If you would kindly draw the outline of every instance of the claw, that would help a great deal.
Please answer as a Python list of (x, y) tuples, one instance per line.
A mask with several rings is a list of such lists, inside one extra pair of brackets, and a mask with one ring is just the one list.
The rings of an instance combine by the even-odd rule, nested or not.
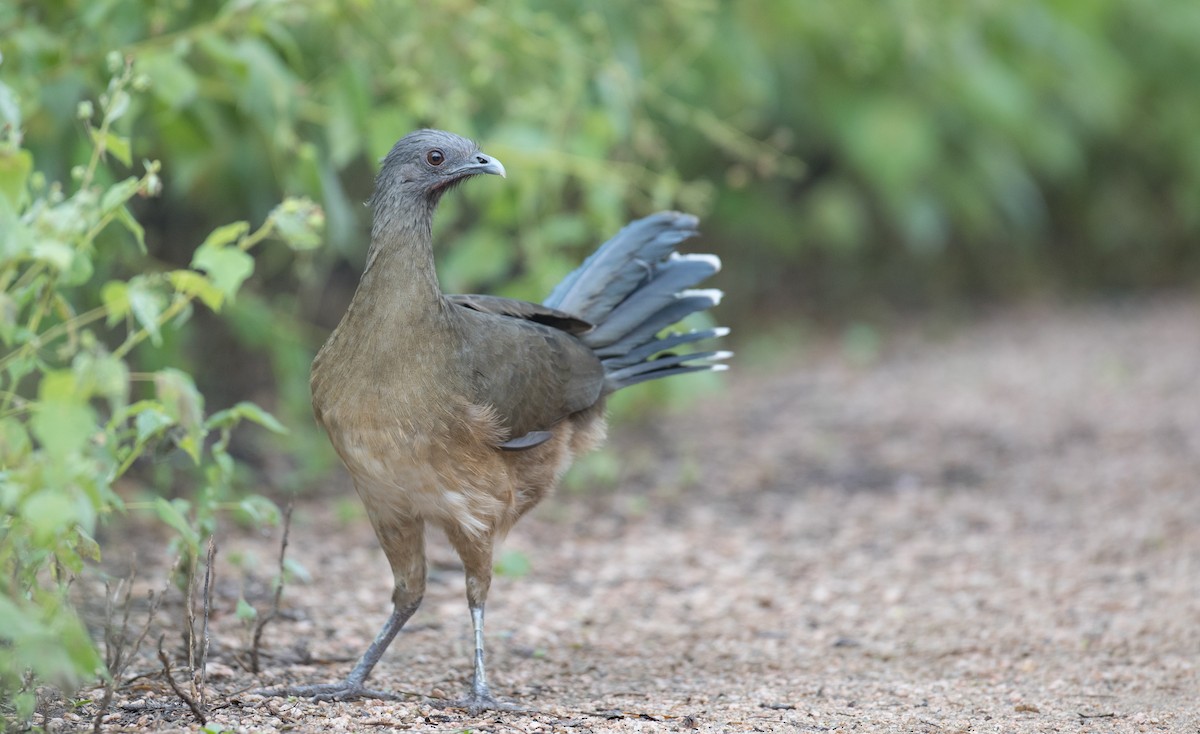
[(450, 707), (465, 709), (470, 716), (477, 716), (485, 711), (502, 711), (530, 713), (532, 710), (510, 702), (498, 700), (486, 692), (481, 693), (473, 691), (472, 693), (460, 700), (450, 703)]

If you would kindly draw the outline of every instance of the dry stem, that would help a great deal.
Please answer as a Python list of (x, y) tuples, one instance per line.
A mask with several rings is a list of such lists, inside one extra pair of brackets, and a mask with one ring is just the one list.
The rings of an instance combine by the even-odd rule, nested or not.
[(279, 573), (276, 581), (272, 603), (268, 612), (260, 617), (256, 624), (252, 640), (251, 659), (251, 672), (256, 674), (260, 672), (260, 649), (261, 637), (266, 625), (276, 617), (278, 613), (284, 584), (285, 572), (285, 560), (288, 543), (293, 507), (293, 501), (289, 500), (284, 516), (281, 542), (279, 556)]
[(158, 643), (158, 656), (163, 665), (165, 677), (169, 685), (176, 695), (188, 706), (198, 723), (202, 726), (207, 723), (207, 716), (200, 704), (198, 704), (195, 698), (187, 694), (176, 682), (172, 673), (169, 658), (162, 648), (163, 636), (160, 636)]

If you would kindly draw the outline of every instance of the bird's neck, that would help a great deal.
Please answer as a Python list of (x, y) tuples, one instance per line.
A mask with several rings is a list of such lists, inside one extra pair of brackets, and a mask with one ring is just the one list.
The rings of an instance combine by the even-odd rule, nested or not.
[[(392, 208), (377, 209), (367, 265), (346, 313), (314, 360), (311, 376), (314, 404), (318, 419), (328, 427), (338, 420), (339, 406), (359, 404), (363, 390), (378, 392), (383, 385), (392, 399), (431, 394), (442, 372), (440, 365), (454, 350), (449, 344), (456, 336), (448, 303), (442, 296), (434, 265), (431, 230), (432, 210)], [(393, 218), (387, 215), (394, 213), (406, 215)]]
[(354, 305), (376, 311), (390, 319), (404, 315), (415, 316), (440, 307), (442, 295), (436, 272), (432, 249), (432, 220), (436, 202), (420, 201), (401, 208), (377, 209), (366, 265), (354, 298)]

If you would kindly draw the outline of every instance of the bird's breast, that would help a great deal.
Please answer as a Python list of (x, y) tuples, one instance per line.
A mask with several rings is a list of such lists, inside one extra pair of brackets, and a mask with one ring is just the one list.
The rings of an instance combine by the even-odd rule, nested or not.
[[(514, 486), (500, 451), (496, 447), (499, 431), (493, 415), (486, 407), (473, 405), (459, 397), (450, 397), (436, 409), (424, 410), (417, 414), (394, 403), (395, 395), (386, 401), (368, 401), (370, 407), (344, 401), (330, 405), (319, 415), (333, 445), (346, 466), (369, 513), (424, 518), (440, 525), (455, 525), (472, 536), (488, 532), (504, 519), (515, 501)], [(383, 412), (376, 409), (380, 402), (392, 403), (392, 408)]]

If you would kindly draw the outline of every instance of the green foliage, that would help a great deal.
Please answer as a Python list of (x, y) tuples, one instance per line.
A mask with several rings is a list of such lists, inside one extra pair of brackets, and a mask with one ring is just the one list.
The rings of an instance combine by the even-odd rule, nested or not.
[[(430, 125), (475, 135), (511, 172), (504, 185), (470, 186), (446, 199), (439, 223), (441, 277), (448, 290), (496, 292), (535, 300), (629, 215), (669, 206), (705, 214), (706, 243), (726, 258), (722, 323), (753, 312), (752, 331), (763, 329), (761, 311), (792, 317), (787, 307), (940, 302), (1060, 283), (1087, 289), (1194, 283), (1200, 271), (1200, 138), (1195, 135), (1200, 84), (1200, 6), (1189, 0), (964, 0), (773, 0), (755, 3), (679, 0), (582, 4), (527, 0), (374, 3), (352, 0), (147, 3), (138, 0), (0, 2), (0, 339), (0, 497), (5, 525), (4, 565), (21, 563), (11, 603), (47, 611), (26, 615), (50, 635), (70, 612), (46, 599), (88, 555), (88, 529), (120, 503), (111, 485), (149, 451), (176, 446), (194, 467), (203, 491), (153, 505), (189, 552), (202, 536), (233, 481), (232, 440), (244, 454), (285, 448), (298, 464), (297, 485), (320, 476), (334, 458), (311, 420), (307, 379), (311, 357), (347, 299), (365, 250), (365, 206), (376, 161), (409, 129)], [(253, 396), (293, 430), (262, 449), (263, 435), (233, 434), (239, 420), (280, 427), (244, 400)], [(874, 325), (846, 329), (847, 352), (867, 362), (880, 349)], [(318, 209), (285, 193), (322, 202), (331, 247), (321, 247)], [(289, 246), (248, 254), (267, 235), (283, 237)], [(658, 390), (689, 390), (702, 382), (669, 381)], [(238, 512), (267, 519), (272, 513), (253, 503)], [(617, 403), (635, 407), (647, 394), (639, 389)], [(179, 328), (195, 314), (204, 329)]]
[[(0, 136), (0, 282), (0, 344), (0, 537), (0, 698), (13, 702), (12, 715), (28, 717), (33, 686), (48, 683), (67, 689), (104, 672), (103, 663), (65, 595), (70, 584), (101, 551), (92, 537), (105, 516), (128, 507), (115, 488), (139, 459), (156, 450), (179, 449), (193, 467), (172, 490), (180, 491), (194, 478), (198, 485), (195, 500), (157, 498), (152, 505), (159, 518), (177, 532), (177, 546), (193, 568), (220, 502), (229, 496), (236, 468), (229, 450), (232, 429), (245, 420), (282, 433), (284, 426), (258, 406), (243, 402), (210, 415), (190, 373), (168, 366), (146, 373), (132, 369), (127, 356), (142, 342), (160, 343), (189, 319), (196, 299), (216, 310), (231, 299), (255, 265), (247, 250), (273, 234), (302, 248), (311, 246), (311, 228), (320, 224), (320, 211), (305, 201), (286, 201), (254, 232), (244, 221), (217, 229), (198, 249), (191, 269), (165, 270), (145, 258), (142, 228), (129, 209), (134, 198), (155, 196), (161, 188), (159, 163), (145, 160), (141, 176), (108, 176), (111, 158), (128, 166), (131, 140), (114, 129), (136, 100), (133, 65), (120, 60), (97, 108), (83, 103), (77, 109), (91, 154), (74, 172), (74, 185), (48, 184), (22, 140), (21, 110), (10, 87), (0, 83), (0, 99), (10, 101)], [(140, 275), (104, 281), (101, 265), (121, 250), (141, 264)], [(238, 506), (260, 520), (273, 517), (267, 500), (250, 498)]]
[(1140, 0), (963, 2), (949, 4), (932, 0), (815, 2), (731, 3), (724, 12), (729, 36), (698, 68), (716, 91), (714, 103), (727, 111), (742, 103), (745, 123), (789, 145), (809, 166), (803, 180), (754, 182), (755, 171), (733, 164), (713, 218), (725, 235), (776, 246), (763, 267), (750, 266), (768, 296), (803, 291), (807, 301), (852, 304), (876, 299), (881, 289), (892, 302), (936, 303), (941, 295), (1007, 294), (1031, 285), (1062, 283), (1084, 288), (1194, 282), (1200, 270), (1195, 241), (1200, 228), (1200, 149), (1194, 134), (1200, 78), (1190, 72), (1200, 64), (1200, 6), (1183, 0), (1149, 3)]
[[(25, 107), (27, 144), (48, 176), (61, 176), (89, 156), (92, 139), (115, 140), (122, 160), (167, 160), (162, 199), (132, 207), (151, 257), (198, 268), (174, 276), (173, 286), (222, 311), (223, 326), (171, 337), (150, 333), (159, 355), (131, 354), (137, 365), (149, 368), (217, 353), (264, 360), (272, 371), (273, 410), (294, 430), (285, 444), (307, 478), (319, 474), (334, 460), (326, 442), (313, 428), (307, 385), (308, 364), (331, 323), (314, 312), (328, 292), (328, 314), (336, 314), (350, 284), (328, 279), (338, 257), (362, 265), (366, 198), (375, 163), (397, 138), (415, 127), (433, 125), (475, 135), (514, 172), (504, 186), (470, 187), (446, 202), (438, 236), (457, 242), (440, 268), (448, 290), (488, 290), (537, 300), (605, 234), (624, 224), (629, 212), (670, 206), (702, 211), (711, 205), (714, 188), (706, 179), (674, 173), (672, 138), (683, 124), (732, 155), (779, 160), (795, 171), (800, 165), (709, 113), (690, 76), (689, 60), (708, 52), (719, 22), (708, 4), (606, 5), (582, 9), (538, 2), (442, 2), (435, 13), (413, 2), (375, 3), (336, 0), (147, 6), (139, 0), (20, 2), (0, 8), (0, 49), (11, 89)], [(254, 265), (225, 242), (222, 222), (263, 218), (286, 191), (322, 201), (332, 246), (301, 254), (262, 252)], [(144, 94), (127, 96), (130, 114), (113, 121), (102, 134), (81, 139), (73, 116), (90, 89), (101, 85), (109, 63), (133, 58)], [(201, 389), (227, 403), (249, 397), (258, 387), (216, 365), (194, 372)], [(106, 291), (113, 302), (147, 324), (161, 306), (151, 288)], [(307, 232), (302, 217), (275, 211), (278, 233)], [(134, 273), (135, 258), (122, 257), (101, 266), (108, 274)], [(215, 242), (193, 253), (193, 228), (214, 232)], [(672, 47), (639, 48), (664, 34), (673, 38)], [(314, 249), (320, 239), (301, 235), (292, 247)], [(249, 278), (253, 286), (229, 304), (230, 293)], [(484, 219), (465, 236), (458, 232), (465, 220)], [(132, 117), (138, 119), (137, 138), (127, 142)]]
[[(503, 186), (469, 187), (448, 202), (438, 227), (457, 236), (467, 220), (482, 220), (442, 255), (442, 277), (449, 290), (488, 290), (537, 299), (602, 236), (635, 212), (670, 206), (698, 211), (737, 269), (722, 276), (731, 293), (725, 314), (762, 302), (849, 303), (877, 298), (923, 303), (958, 294), (1007, 293), (1035, 282), (1143, 286), (1194, 277), (1200, 262), (1192, 243), (1200, 226), (1200, 154), (1194, 130), (1200, 13), (1189, 0), (1024, 0), (946, 4), (937, 0), (778, 0), (754, 3), (677, 0), (649, 5), (623, 0), (585, 6), (532, 0), (439, 3), (436, 13), (416, 2), (365, 3), (352, 0), (171, 4), (65, 1), (8, 3), (0, 11), (0, 41), (13, 92), (26, 103), (30, 144), (43, 170), (59, 176), (87, 158), (86, 144), (108, 134), (118, 156), (171, 160), (171, 179), (156, 219), (190, 221), (207, 230), (229, 219), (259, 219), (286, 192), (309, 195), (328, 211), (331, 246), (299, 261), (269, 253), (259, 257), (261, 287), (226, 311), (234, 324), (250, 309), (268, 310), (278, 336), (266, 356), (283, 394), (278, 410), (290, 426), (309, 424), (301, 364), (324, 334), (307, 326), (338, 257), (361, 265), (366, 197), (375, 162), (402, 133), (429, 124), (476, 135), (513, 173)], [(122, 146), (123, 126), (80, 140), (72, 114), (89, 88), (99, 86), (113, 51), (136, 58), (147, 94), (128, 101), (141, 121), (137, 146)], [(147, 245), (162, 258), (181, 262), (177, 247), (174, 227), (150, 224)], [(245, 271), (244, 259), (214, 254), (229, 286)], [(257, 333), (232, 326), (231, 336), (247, 350), (263, 350)], [(335, 289), (327, 305), (332, 313), (346, 298)], [(314, 448), (306, 430), (288, 440)], [(182, 341), (167, 349), (205, 349)]]

